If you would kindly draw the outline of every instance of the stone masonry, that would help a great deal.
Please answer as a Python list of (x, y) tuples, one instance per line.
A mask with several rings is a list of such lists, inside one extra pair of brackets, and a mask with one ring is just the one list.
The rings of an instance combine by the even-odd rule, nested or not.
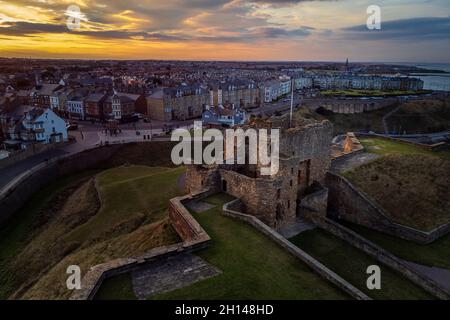
[(260, 176), (260, 165), (214, 165), (210, 166), (194, 165), (188, 166), (186, 181), (187, 192), (195, 193), (205, 189), (218, 192), (225, 192), (241, 200), (245, 212), (256, 217), (271, 227), (278, 230), (284, 226), (295, 222), (299, 217), (298, 206), (306, 195), (310, 192), (310, 188), (313, 183), (324, 184), (325, 176), (330, 167), (331, 159), (330, 143), (332, 136), (332, 124), (327, 121), (319, 122), (294, 118), (291, 126), (289, 126), (289, 117), (285, 115), (264, 120), (258, 119), (241, 128), (245, 129), (250, 128), (280, 129), (280, 150), (279, 159), (280, 169), (277, 174), (270, 176)]

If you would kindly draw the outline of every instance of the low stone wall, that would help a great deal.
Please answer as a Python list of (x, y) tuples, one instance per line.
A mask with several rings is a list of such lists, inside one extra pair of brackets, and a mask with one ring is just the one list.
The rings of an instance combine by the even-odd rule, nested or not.
[(407, 263), (393, 255), (349, 229), (328, 218), (324, 218), (320, 216), (316, 216), (311, 220), (320, 227), (334, 235), (344, 240), (353, 246), (363, 251), (383, 264), (388, 266), (402, 275), (437, 298), (445, 300), (450, 300), (450, 292), (431, 279), (419, 273), (408, 265)]
[(345, 178), (337, 174), (329, 172), (327, 175), (327, 180), (326, 184), (329, 189), (329, 198), (328, 205), (331, 213), (333, 212), (332, 218), (346, 221), (363, 226), (407, 240), (422, 244), (428, 244), (436, 240), (450, 232), (450, 222), (431, 231), (427, 232), (419, 230), (393, 222), (388, 216), (384, 209), (377, 204), (365, 194), (360, 191)]
[(388, 107), (394, 105), (398, 103), (398, 98), (369, 99), (353, 98), (317, 98), (313, 99), (303, 99), (302, 104), (309, 107), (314, 110), (321, 107), (334, 113), (343, 114), (353, 114), (373, 111)]
[(70, 299), (73, 300), (92, 300), (101, 286), (104, 280), (110, 277), (130, 272), (137, 268), (155, 261), (159, 259), (165, 259), (171, 256), (175, 256), (182, 252), (193, 252), (204, 248), (210, 243), (211, 239), (204, 229), (200, 225), (192, 216), (183, 204), (183, 203), (208, 196), (210, 192), (206, 191), (194, 195), (174, 198), (170, 200), (169, 213), (171, 223), (183, 241), (179, 243), (172, 245), (155, 248), (143, 255), (138, 257), (124, 258), (118, 259), (92, 267), (82, 279), (82, 289), (74, 292)]
[(7, 158), (0, 160), (0, 169), (5, 168), (17, 162), (21, 161), (38, 154), (61, 147), (65, 145), (71, 144), (76, 142), (72, 139), (67, 142), (63, 142), (50, 144), (37, 143), (29, 146), (28, 149), (15, 152), (10, 154)]
[(200, 238), (204, 243), (210, 240), (208, 235), (200, 225), (192, 216), (184, 205), (184, 203), (203, 198), (209, 196), (210, 192), (206, 190), (206, 191), (192, 195), (174, 198), (170, 200), (169, 205), (169, 217), (172, 225), (177, 232), (181, 238), (185, 243), (189, 243), (193, 241), (198, 241)]
[(315, 259), (289, 241), (274, 230), (262, 222), (254, 216), (248, 215), (233, 210), (231, 209), (239, 207), (238, 202), (241, 200), (235, 200), (229, 203), (228, 203), (223, 206), (223, 215), (241, 220), (251, 225), (270, 238), (283, 248), (301, 260), (322, 277), (347, 293), (354, 298), (360, 300), (371, 300), (368, 296), (342, 278)]

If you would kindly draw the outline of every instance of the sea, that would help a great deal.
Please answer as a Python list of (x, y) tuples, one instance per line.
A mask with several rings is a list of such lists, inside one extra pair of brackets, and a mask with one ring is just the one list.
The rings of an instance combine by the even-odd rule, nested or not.
[(426, 74), (428, 75), (420, 74), (416, 75), (411, 73), (412, 78), (413, 77), (419, 78), (424, 81), (424, 89), (429, 90), (446, 91), (450, 91), (450, 68), (450, 64), (436, 63), (398, 63), (401, 65), (414, 66), (429, 70), (440, 70), (444, 71), (449, 72), (448, 74)]

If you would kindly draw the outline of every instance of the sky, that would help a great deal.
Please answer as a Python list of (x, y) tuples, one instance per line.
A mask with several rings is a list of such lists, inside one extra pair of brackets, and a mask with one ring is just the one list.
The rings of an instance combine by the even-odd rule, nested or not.
[[(124, 0), (30, 0), (8, 1), (0, 0), (0, 57), (110, 59), (216, 60), (299, 61), (345, 61), (396, 62), (450, 63), (450, 0)], [(371, 5), (378, 5), (381, 10), (381, 30), (369, 30), (366, 25), (369, 15), (366, 9)], [(80, 8), (79, 25), (73, 23), (73, 4)]]

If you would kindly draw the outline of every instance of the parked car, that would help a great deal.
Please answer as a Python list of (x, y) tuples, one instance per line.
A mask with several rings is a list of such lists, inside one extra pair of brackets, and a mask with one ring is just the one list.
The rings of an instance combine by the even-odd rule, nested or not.
[(78, 123), (74, 122), (70, 123), (68, 123), (66, 127), (68, 131), (71, 131), (78, 130)]

